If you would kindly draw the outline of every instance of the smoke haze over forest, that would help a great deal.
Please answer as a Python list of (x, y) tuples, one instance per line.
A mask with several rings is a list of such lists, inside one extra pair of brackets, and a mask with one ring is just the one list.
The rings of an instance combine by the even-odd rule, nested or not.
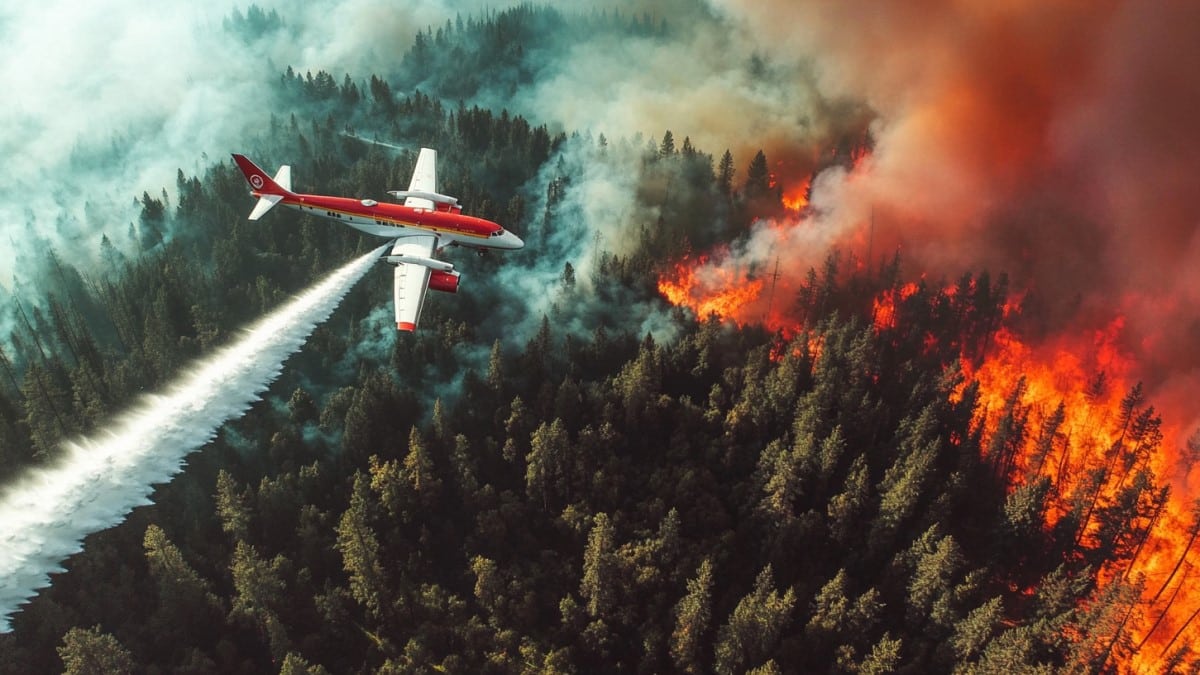
[[(1186, 643), (1200, 604), (1187, 578), (1200, 512), (1189, 512), (1200, 370), (1200, 221), (1191, 198), (1200, 169), (1200, 55), (1192, 6), (1113, 2), (618, 0), (596, 4), (354, 0), (217, 6), (56, 1), (0, 11), (0, 84), (11, 96), (0, 114), (0, 241), (14, 253), (0, 259), (0, 485), (66, 454), (62, 440), (104, 434), (106, 423), (323, 275), (379, 244), (331, 222), (282, 210), (250, 224), (251, 199), (228, 154), (241, 151), (270, 171), (289, 163), (298, 190), (379, 198), (407, 183), (418, 146), (438, 147), (440, 189), (525, 239), (526, 249), (485, 257), (447, 250), (465, 282), (457, 296), (432, 294), (416, 335), (394, 332), (389, 273), (374, 263), (245, 417), (229, 423), (124, 524), (95, 534), (0, 639), (20, 665), (67, 663), (72, 627), (100, 625), (146, 665), (251, 672), (302, 655), (337, 672), (375, 668), (506, 671), (525, 665), (731, 671), (751, 667), (944, 670), (998, 662), (1102, 667), (1197, 662)], [(696, 295), (730, 294), (723, 323), (661, 289), (687, 274)], [(210, 617), (198, 631), (168, 639), (194, 616)]]
[[(339, 82), (345, 73), (361, 81), (366, 74), (395, 72), (416, 31), (486, 8), (487, 3), (445, 5), (430, 1), (397, 4), (362, 1), (308, 3), (301, 8), (260, 3), (263, 12), (277, 11), (283, 26), (253, 35), (254, 25), (229, 26), (231, 14), (242, 17), (245, 7), (200, 7), (190, 3), (160, 3), (151, 8), (108, 0), (98, 3), (49, 2), (23, 10), (4, 10), (1, 82), (13, 97), (4, 110), (0, 146), (8, 156), (0, 235), (19, 246), (30, 241), (30, 232), (71, 253), (72, 261), (96, 261), (102, 233), (119, 243), (143, 193), (173, 192), (177, 169), (193, 174), (250, 140), (277, 106), (271, 86), (288, 65), (300, 73), (326, 70)], [(614, 138), (643, 133), (655, 138), (671, 125), (694, 130), (693, 142), (714, 152), (730, 142), (744, 163), (763, 137), (788, 154), (807, 143), (811, 152), (833, 118), (820, 113), (812, 86), (792, 61), (759, 82), (749, 71), (755, 48), (697, 3), (678, 2), (678, 12), (656, 12), (672, 28), (672, 40), (630, 39), (617, 49), (610, 43), (581, 44), (561, 52), (538, 54), (533, 85), (518, 92), (493, 90), (484, 82), (474, 102), (518, 112), (565, 129), (588, 129)], [(609, 8), (630, 13), (645, 9), (639, 3), (615, 2)], [(7, 285), (16, 271), (7, 260), (0, 276)]]
[(1191, 113), (1200, 105), (1200, 81), (1191, 75), (1200, 64), (1200, 51), (1189, 30), (1200, 18), (1194, 5), (1133, 3), (1023, 2), (980, 5), (930, 1), (881, 6), (875, 3), (726, 3), (726, 17), (786, 53), (812, 55), (822, 91), (861, 99), (878, 115), (872, 127), (875, 150), (856, 176), (822, 182), (815, 197), (830, 219), (854, 227), (876, 214), (879, 239), (902, 248), (924, 272), (951, 274), (970, 266), (1007, 270), (1018, 285), (1026, 284), (1045, 306), (1039, 320), (1056, 329), (1080, 304), (1085, 316), (1127, 312), (1131, 323), (1128, 346), (1162, 367), (1187, 371), (1200, 367), (1194, 347), (1200, 304), (1193, 262), (1200, 253), (1200, 221), (1192, 199), (1200, 154), (1200, 135)]
[[(85, 268), (98, 261), (101, 235), (123, 244), (129, 223), (136, 219), (143, 191), (157, 198), (163, 189), (173, 192), (177, 170), (194, 175), (251, 140), (277, 106), (273, 86), (288, 64), (302, 72), (324, 69), (337, 75), (383, 72), (406, 51), (417, 29), (455, 16), (443, 3), (427, 1), (396, 3), (350, 1), (258, 5), (264, 12), (279, 11), (284, 26), (230, 23), (231, 16), (244, 17), (247, 6), (165, 2), (150, 6), (118, 0), (83, 3), (55, 0), (35, 5), (5, 8), (0, 18), (0, 83), (11, 96), (0, 115), (0, 148), (7, 157), (0, 199), (0, 238), (15, 245), (19, 260), (35, 266), (40, 239)], [(0, 264), (0, 279), (7, 286), (23, 264), (7, 257)], [(471, 12), (485, 3), (455, 3), (456, 11)]]
[[(525, 82), (477, 81), (468, 103), (509, 110), (556, 129), (654, 140), (667, 128), (711, 154), (730, 148), (741, 178), (753, 151), (764, 147), (782, 189), (794, 188), (824, 167), (810, 187), (811, 211), (773, 228), (759, 227), (714, 265), (761, 271), (783, 257), (787, 293), (833, 244), (860, 256), (900, 250), (909, 273), (952, 278), (971, 268), (1007, 272), (1027, 298), (1026, 325), (1032, 331), (1093, 330), (1123, 316), (1122, 345), (1139, 356), (1140, 376), (1175, 399), (1196, 382), (1200, 359), (1193, 347), (1200, 324), (1200, 286), (1191, 263), (1200, 252), (1193, 196), (1200, 137), (1190, 114), (1200, 100), (1200, 49), (1188, 30), (1198, 18), (1190, 6), (1151, 7), (1136, 3), (1016, 3), (979, 9), (939, 1), (883, 7), (853, 3), (754, 3), (676, 0), (670, 3), (615, 2), (597, 9), (645, 16), (666, 32), (565, 43), (544, 36), (525, 58)], [(15, 253), (0, 262), (0, 284), (37, 283), (47, 245), (85, 273), (100, 264), (102, 236), (127, 254), (138, 247), (133, 229), (142, 196), (173, 198), (176, 171), (197, 175), (232, 150), (253, 151), (255, 137), (278, 104), (272, 85), (285, 67), (361, 80), (369, 73), (395, 74), (417, 31), (487, 9), (488, 4), (325, 2), (294, 6), (265, 3), (255, 12), (278, 12), (279, 22), (254, 25), (239, 8), (162, 2), (150, 8), (109, 0), (99, 3), (52, 2), (3, 12), (0, 82), (11, 98), (0, 114), (0, 148), (7, 158), (0, 196), (0, 236)], [(613, 190), (630, 172), (612, 164), (591, 172), (597, 181), (568, 188), (583, 205), (579, 232), (604, 232), (600, 246), (617, 251), (638, 227), (654, 222), (628, 186)], [(824, 155), (847, 142), (872, 145), (870, 154), (855, 167), (828, 166)], [(562, 260), (585, 266), (597, 256), (584, 236)], [(550, 267), (523, 278), (541, 284), (560, 270)], [(544, 197), (544, 181), (527, 187), (532, 199)]]

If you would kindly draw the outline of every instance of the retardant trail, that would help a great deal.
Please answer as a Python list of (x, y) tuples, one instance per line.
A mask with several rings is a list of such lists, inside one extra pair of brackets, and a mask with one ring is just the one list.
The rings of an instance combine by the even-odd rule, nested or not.
[(314, 328), (331, 314), (347, 291), (357, 282), (382, 252), (382, 247), (347, 264), (313, 287), (257, 322), (236, 342), (199, 361), (174, 384), (147, 398), (118, 418), (106, 430), (66, 444), (64, 458), (57, 465), (27, 473), (0, 496), (0, 632), (8, 632), (10, 616), (40, 588), (50, 585), (49, 573), (64, 571), (61, 562), (81, 548), (85, 535), (118, 524), (134, 507), (148, 503), (154, 485), (165, 482), (182, 469), (184, 457), (213, 438), (221, 423), (245, 412), (281, 371), (284, 360), (300, 348)]

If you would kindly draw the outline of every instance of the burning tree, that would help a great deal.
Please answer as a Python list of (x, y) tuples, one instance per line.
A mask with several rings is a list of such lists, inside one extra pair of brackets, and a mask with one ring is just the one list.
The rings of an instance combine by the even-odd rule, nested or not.
[[(1021, 338), (1014, 326), (1020, 315), (1020, 300), (1011, 298), (1006, 277), (964, 276), (954, 285), (932, 286), (922, 280), (900, 284), (895, 273), (839, 275), (837, 254), (828, 257), (822, 274), (810, 269), (790, 313), (766, 316), (750, 311), (764, 284), (703, 257), (678, 264), (660, 280), (660, 290), (671, 301), (740, 325), (763, 323), (783, 342), (796, 335), (822, 346), (811, 364), (813, 381), (844, 387), (843, 394), (811, 409), (800, 403), (793, 448), (768, 447), (759, 462), (764, 494), (759, 508), (785, 541), (801, 514), (827, 509), (835, 546), (863, 549), (867, 560), (904, 542), (907, 529), (930, 519), (940, 522), (913, 541), (903, 565), (911, 573), (905, 605), (909, 621), (945, 635), (958, 657), (995, 665), (1025, 649), (1022, 662), (1095, 670), (1184, 662), (1191, 650), (1179, 644), (1200, 611), (1200, 601), (1183, 592), (1200, 518), (1173, 496), (1167, 483), (1178, 434), (1146, 399), (1144, 385), (1132, 381), (1132, 359), (1117, 346), (1122, 321), (1080, 336), (1065, 334), (1034, 344)], [(892, 406), (911, 411), (911, 402), (876, 400), (871, 391), (906, 386), (940, 391), (917, 415), (900, 421), (888, 464), (860, 457), (848, 464), (841, 448), (873, 445)], [(932, 512), (957, 509), (961, 518), (979, 518), (986, 539), (972, 539), (959, 522), (952, 530)], [(980, 595), (986, 587), (998, 595), (966, 612), (938, 619), (935, 611)], [(953, 488), (929, 501), (930, 484), (985, 486), (990, 481), (995, 494), (955, 494)], [(898, 369), (944, 374), (940, 380), (882, 383)], [(848, 528), (845, 514), (867, 515), (877, 502), (878, 513), (868, 528)], [(970, 570), (968, 546), (983, 546), (992, 564)], [(1000, 501), (1000, 512), (972, 511), (972, 502)], [(844, 418), (864, 405), (875, 413), (865, 419)], [(840, 313), (863, 318), (846, 323), (828, 319)], [(787, 360), (788, 348), (774, 349)]]

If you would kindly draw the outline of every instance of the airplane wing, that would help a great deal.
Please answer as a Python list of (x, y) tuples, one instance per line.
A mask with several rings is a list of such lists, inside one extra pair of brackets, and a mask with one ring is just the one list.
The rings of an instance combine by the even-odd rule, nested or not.
[[(408, 190), (414, 192), (437, 193), (436, 179), (436, 150), (428, 148), (421, 148)], [(436, 206), (431, 200), (418, 197), (407, 197), (403, 205), (411, 207), (432, 209)]]
[[(394, 269), (394, 296), (395, 314), (398, 330), (413, 332), (420, 320), (431, 271), (427, 266), (409, 263), (398, 263)], [(394, 243), (391, 252), (391, 256), (406, 256), (422, 259), (431, 259), (438, 243), (435, 235), (422, 234), (398, 238)]]

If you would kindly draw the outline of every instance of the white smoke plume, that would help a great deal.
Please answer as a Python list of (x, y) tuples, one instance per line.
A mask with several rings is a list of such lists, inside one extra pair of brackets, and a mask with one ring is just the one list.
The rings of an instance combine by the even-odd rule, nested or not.
[(610, 2), (606, 4), (665, 27), (662, 35), (632, 36), (621, 35), (601, 36), (583, 41), (545, 59), (532, 84), (500, 102), (533, 118), (559, 125), (568, 130), (584, 130), (614, 138), (629, 138), (639, 133), (656, 140), (671, 129), (678, 145), (687, 136), (695, 146), (718, 157), (729, 148), (742, 172), (759, 149), (770, 148), (773, 170), (803, 180), (834, 137), (863, 128), (870, 112), (855, 99), (821, 92), (809, 54), (778, 50), (736, 20), (709, 8), (703, 0), (673, 0), (658, 3)]
[[(732, 149), (740, 185), (753, 152), (761, 147), (786, 190), (828, 162), (833, 147), (869, 128), (872, 148), (855, 166), (826, 169), (812, 181), (811, 208), (801, 216), (760, 223), (709, 265), (765, 273), (782, 266), (776, 298), (791, 298), (810, 266), (820, 266), (831, 244), (842, 250), (844, 261), (873, 268), (898, 251), (908, 276), (952, 280), (967, 272), (1007, 272), (1015, 288), (1029, 291), (1022, 320), (1031, 336), (1094, 330), (1121, 314), (1125, 321), (1120, 346), (1137, 357), (1139, 378), (1168, 401), (1182, 401), (1200, 379), (1200, 293), (1194, 261), (1200, 248), (1200, 227), (1193, 196), (1200, 144), (1194, 112), (1200, 99), (1200, 43), (1192, 38), (1200, 10), (1194, 3), (1048, 2), (964, 3), (942, 0), (882, 4), (865, 0), (679, 0), (648, 9), (668, 23), (667, 35), (582, 42), (545, 61), (532, 85), (504, 102), (541, 120), (614, 138), (673, 131), (677, 145), (686, 136), (708, 153)], [(619, 191), (607, 205), (642, 208), (631, 191)], [(1194, 408), (1185, 405), (1178, 415), (1197, 418)]]
[[(265, 0), (213, 4), (171, 0), (150, 4), (119, 0), (80, 3), (69, 0), (49, 0), (33, 4), (9, 3), (0, 10), (0, 89), (6, 92), (6, 104), (0, 107), (0, 153), (5, 158), (0, 183), (0, 245), (14, 254), (0, 257), (0, 285), (11, 287), (15, 278), (32, 284), (40, 253), (48, 245), (85, 273), (100, 260), (102, 236), (127, 253), (135, 246), (125, 235), (138, 215), (141, 194), (173, 196), (177, 170), (200, 176), (212, 161), (246, 148), (278, 107), (273, 86), (288, 65), (301, 74), (326, 70), (339, 81), (348, 73), (360, 83), (371, 73), (387, 74), (398, 64), (419, 29), (483, 9), (483, 2), (455, 3), (454, 8), (438, 0), (413, 0), (400, 5), (372, 0), (325, 0), (302, 4)], [(266, 13), (276, 12), (283, 26), (256, 36), (241, 35), (224, 27), (231, 15), (244, 16), (252, 3)]]
[(301, 347), (314, 328), (331, 314), (345, 294), (375, 262), (383, 251), (382, 247), (344, 265), (316, 285), (261, 319), (234, 343), (198, 362), (170, 388), (149, 397), (94, 435), (68, 443), (63, 457), (56, 466), (35, 470), (11, 484), (0, 500), (0, 632), (9, 630), (9, 617), (38, 589), (50, 584), (49, 574), (62, 571), (61, 561), (80, 550), (85, 535), (117, 524), (136, 506), (148, 504), (153, 487), (181, 471), (185, 456), (210, 440), (222, 423), (245, 412), (281, 371), (284, 360)]

